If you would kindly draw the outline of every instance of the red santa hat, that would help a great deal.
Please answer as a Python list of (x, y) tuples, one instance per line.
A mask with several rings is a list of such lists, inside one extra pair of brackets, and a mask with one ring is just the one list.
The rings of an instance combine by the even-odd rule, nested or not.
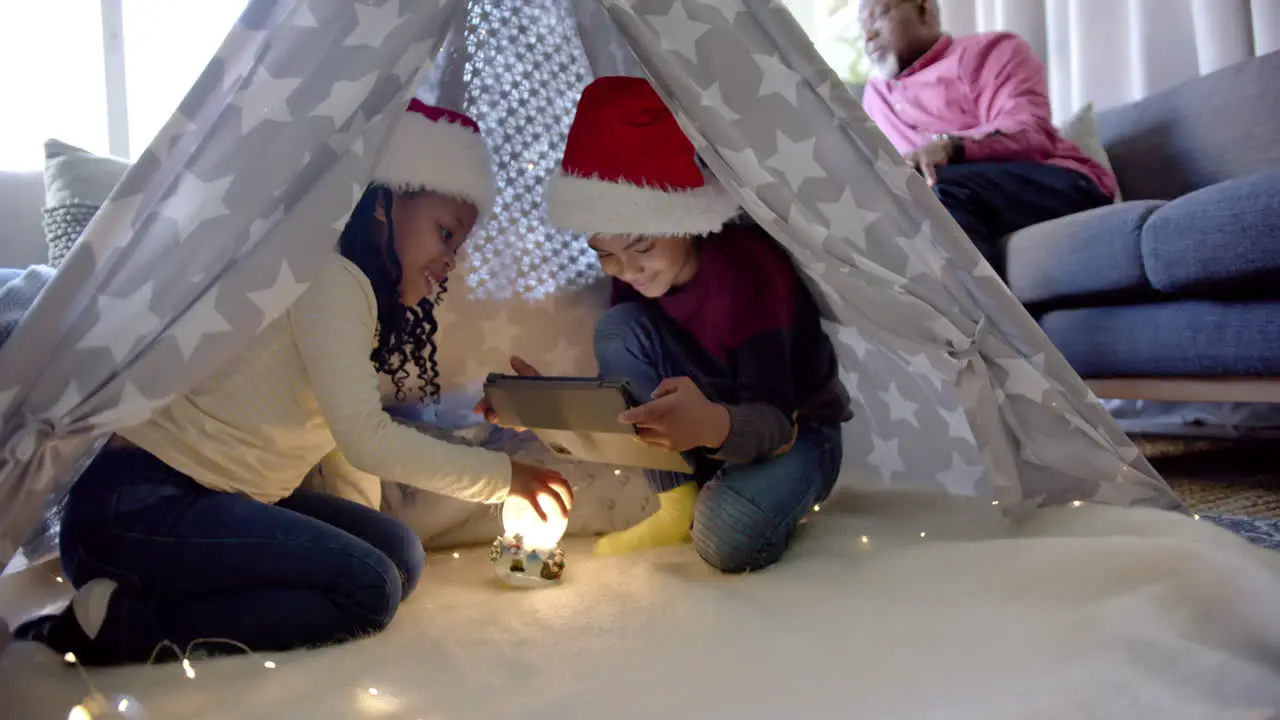
[(583, 92), (568, 137), (560, 171), (550, 180), (544, 195), (551, 224), (564, 230), (593, 234), (698, 235), (714, 232), (739, 213), (738, 203), (710, 172), (699, 167), (695, 148), (648, 80), (634, 77), (600, 77), (587, 86)]
[(415, 98), (410, 102), (406, 113), (394, 130), (371, 179), (374, 183), (388, 186), (397, 191), (430, 190), (471, 202), (479, 211), (479, 217), (484, 218), (492, 210), (496, 193), (496, 185), (492, 159), (477, 123), (464, 113), (428, 105)]

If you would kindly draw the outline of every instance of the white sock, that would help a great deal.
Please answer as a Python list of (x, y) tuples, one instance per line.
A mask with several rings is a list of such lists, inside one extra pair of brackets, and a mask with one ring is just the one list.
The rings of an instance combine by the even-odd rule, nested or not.
[(116, 582), (107, 578), (97, 578), (89, 582), (79, 589), (71, 601), (71, 606), (75, 617), (84, 632), (90, 639), (94, 639), (101, 629), (107, 613), (111, 596), (117, 586)]

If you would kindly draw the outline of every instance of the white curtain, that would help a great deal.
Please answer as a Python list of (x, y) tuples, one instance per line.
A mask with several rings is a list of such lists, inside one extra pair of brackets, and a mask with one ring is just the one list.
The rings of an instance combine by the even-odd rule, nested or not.
[(1001, 30), (1015, 32), (1029, 41), (1046, 64), (1055, 119), (1060, 121), (1090, 101), (1099, 110), (1140, 99), (1185, 81), (1252, 57), (1280, 50), (1280, 0), (939, 0), (944, 29), (954, 34)]

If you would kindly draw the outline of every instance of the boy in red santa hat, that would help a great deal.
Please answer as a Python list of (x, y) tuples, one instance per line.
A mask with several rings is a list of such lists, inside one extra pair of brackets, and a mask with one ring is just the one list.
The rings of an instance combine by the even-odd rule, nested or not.
[(839, 472), (842, 454), (840, 425), (853, 417), (831, 342), (820, 326), (819, 312), (784, 250), (755, 224), (734, 221), (740, 213), (738, 203), (712, 175), (701, 168), (693, 146), (647, 79), (603, 76), (589, 85), (581, 95), (560, 170), (546, 190), (548, 213), (554, 226), (585, 234), (615, 286), (614, 304), (595, 329), (595, 352), (601, 376), (627, 380), (647, 403), (621, 416), (619, 422), (638, 426), (643, 441), (684, 452), (696, 469), (693, 475), (646, 470), (646, 477), (661, 502), (657, 513), (634, 527), (601, 538), (596, 552), (614, 554), (690, 541), (708, 564), (727, 572), (743, 572), (769, 566), (782, 556), (806, 511), (829, 494)]

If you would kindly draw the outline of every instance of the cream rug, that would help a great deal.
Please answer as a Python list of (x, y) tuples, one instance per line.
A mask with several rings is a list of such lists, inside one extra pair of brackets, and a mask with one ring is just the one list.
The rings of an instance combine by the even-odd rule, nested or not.
[[(191, 680), (178, 664), (94, 671), (91, 679), (104, 693), (129, 692), (142, 702), (153, 720), (373, 719), (438, 720), (609, 718), (836, 718), (903, 720), (1265, 719), (1280, 709), (1280, 555), (1258, 549), (1212, 525), (1165, 513), (1086, 506), (1043, 511), (1015, 530), (1003, 523), (991, 507), (913, 496), (845, 494), (822, 507), (783, 566), (740, 577), (716, 576), (685, 548), (622, 559), (589, 558), (581, 543), (570, 543), (566, 579), (559, 588), (517, 592), (496, 585), (483, 548), (433, 556), (422, 586), (384, 635), (343, 647), (275, 656), (195, 661)], [(0, 656), (0, 696), (6, 718), (61, 720), (86, 691), (84, 681), (44, 649), (17, 642)]]

